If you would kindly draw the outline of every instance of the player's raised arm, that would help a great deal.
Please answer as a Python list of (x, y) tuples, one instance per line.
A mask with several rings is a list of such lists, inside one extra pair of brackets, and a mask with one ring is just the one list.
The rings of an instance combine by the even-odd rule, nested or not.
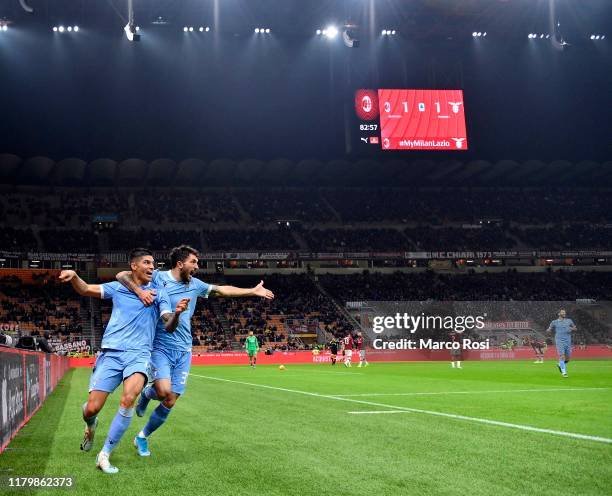
[(59, 276), (60, 282), (65, 283), (70, 282), (75, 291), (82, 296), (88, 296), (100, 298), (102, 297), (101, 285), (96, 285), (88, 284), (80, 278), (74, 270), (62, 270)]
[(263, 286), (263, 279), (258, 285), (252, 288), (240, 288), (228, 285), (217, 286), (216, 285), (212, 287), (211, 294), (215, 296), (226, 297), (250, 297), (255, 296), (264, 298), (270, 300), (274, 299), (274, 293)]
[(174, 332), (178, 326), (180, 314), (186, 310), (190, 301), (190, 298), (182, 298), (177, 304), (174, 312), (168, 312), (162, 313), (160, 317), (164, 324), (165, 329), (169, 332)]
[(155, 289), (143, 289), (139, 287), (133, 279), (131, 271), (122, 271), (116, 274), (116, 280), (129, 290), (135, 294), (141, 301), (147, 307), (151, 305), (154, 301), (156, 293)]

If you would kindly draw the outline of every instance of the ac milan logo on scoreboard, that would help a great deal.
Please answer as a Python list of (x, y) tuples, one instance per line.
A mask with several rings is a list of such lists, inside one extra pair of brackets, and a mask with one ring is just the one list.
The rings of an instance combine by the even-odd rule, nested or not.
[(361, 89), (355, 92), (355, 110), (360, 120), (369, 121), (377, 119), (379, 114), (378, 99), (378, 93), (376, 90), (366, 89)]

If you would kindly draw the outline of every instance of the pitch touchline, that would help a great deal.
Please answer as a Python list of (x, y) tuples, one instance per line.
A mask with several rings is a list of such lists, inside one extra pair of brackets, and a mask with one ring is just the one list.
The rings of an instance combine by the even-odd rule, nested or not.
[(525, 425), (496, 421), (492, 420), (433, 411), (398, 406), (331, 395), (327, 395), (316, 393), (253, 383), (233, 380), (210, 376), (200, 375), (191, 373), (190, 376), (193, 376), (213, 380), (263, 388), (273, 390), (281, 391), (327, 399), (362, 404), (390, 409), (398, 411), (416, 413), (461, 420), (522, 430), (526, 431), (543, 433), (572, 438), (612, 444), (612, 439), (603, 437), (585, 435), (576, 433), (539, 428)]
[(410, 396), (433, 395), (467, 394), (494, 393), (544, 392), (563, 391), (578, 391), (601, 390), (607, 390), (611, 388), (603, 387), (601, 388), (557, 388), (535, 389), (523, 389), (501, 390), (485, 390), (481, 391), (477, 390), (471, 391), (457, 391), (435, 392), (418, 392), (396, 393), (373, 393), (351, 394), (346, 395), (342, 394), (333, 396), (342, 397), (360, 397), (383, 396)]

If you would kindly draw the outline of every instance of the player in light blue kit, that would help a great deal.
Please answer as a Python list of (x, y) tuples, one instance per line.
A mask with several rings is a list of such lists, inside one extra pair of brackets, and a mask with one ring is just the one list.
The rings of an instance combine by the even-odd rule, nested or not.
[(120, 407), (112, 422), (104, 445), (96, 459), (96, 466), (106, 473), (115, 473), (119, 470), (111, 464), (109, 459), (112, 451), (121, 439), (131, 422), (134, 403), (144, 386), (148, 376), (151, 353), (156, 327), (161, 318), (166, 331), (174, 331), (178, 326), (181, 313), (187, 309), (188, 299), (177, 301), (175, 312), (172, 311), (167, 293), (163, 287), (154, 286), (151, 282), (155, 262), (150, 251), (143, 249), (135, 249), (130, 254), (130, 264), (135, 282), (141, 290), (150, 290), (157, 287), (156, 294), (150, 305), (146, 306), (132, 293), (116, 282), (97, 285), (87, 284), (72, 270), (61, 271), (59, 278), (62, 283), (70, 282), (79, 295), (113, 300), (112, 314), (104, 332), (101, 346), (102, 352), (97, 358), (90, 380), (88, 401), (83, 405), (83, 418), (86, 424), (85, 435), (80, 448), (85, 451), (91, 450), (98, 421), (97, 416), (104, 405), (108, 396), (123, 382), (123, 390), (120, 401)]
[[(169, 333), (162, 325), (158, 324), (155, 337), (152, 358), (154, 386), (148, 386), (142, 392), (136, 408), (137, 416), (143, 416), (150, 400), (157, 400), (161, 402), (151, 414), (147, 423), (133, 441), (140, 456), (150, 456), (147, 438), (164, 423), (180, 395), (184, 393), (186, 381), (190, 370), (192, 341), (191, 320), (195, 310), (198, 297), (206, 298), (211, 295), (226, 297), (246, 297), (255, 296), (271, 299), (275, 298), (273, 293), (263, 287), (263, 280), (255, 288), (239, 288), (225, 285), (221, 286), (210, 285), (192, 276), (198, 271), (198, 251), (188, 245), (182, 245), (171, 250), (170, 255), (171, 271), (154, 271), (153, 282), (156, 286), (165, 288), (168, 293), (171, 305), (182, 298), (189, 298), (189, 308), (180, 317), (178, 327), (174, 333)], [(155, 294), (155, 289), (142, 288), (133, 281), (133, 273), (126, 271), (117, 274), (117, 280), (136, 295), (146, 305), (152, 304)]]
[(569, 362), (571, 353), (571, 333), (576, 331), (577, 329), (574, 323), (571, 319), (566, 318), (566, 312), (564, 309), (560, 309), (558, 316), (559, 318), (551, 322), (547, 331), (550, 332), (555, 332), (555, 341), (559, 356), (558, 368), (563, 377), (568, 377), (567, 372), (567, 363)]

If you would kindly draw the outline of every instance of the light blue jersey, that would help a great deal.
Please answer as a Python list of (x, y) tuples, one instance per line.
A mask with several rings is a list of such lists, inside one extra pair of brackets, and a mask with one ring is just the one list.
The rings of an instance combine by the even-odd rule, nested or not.
[(207, 298), (213, 288), (213, 286), (193, 277), (188, 284), (176, 280), (170, 271), (155, 271), (153, 275), (153, 282), (156, 286), (166, 289), (172, 308), (175, 308), (177, 303), (184, 298), (190, 298), (188, 309), (180, 314), (178, 328), (172, 333), (167, 332), (162, 323), (158, 323), (154, 341), (154, 349), (160, 349), (182, 351), (190, 351), (192, 347), (191, 319), (195, 311), (198, 297), (202, 297)]
[(152, 350), (156, 327), (158, 323), (164, 328), (160, 320), (161, 314), (172, 313), (169, 296), (162, 286), (157, 286), (151, 283), (141, 289), (155, 289), (157, 292), (154, 303), (148, 307), (144, 306), (137, 296), (118, 282), (109, 282), (101, 285), (101, 298), (106, 299), (112, 299), (113, 303), (112, 314), (104, 332), (101, 347), (103, 349), (123, 351), (134, 350), (145, 350), (150, 352)]
[(552, 321), (549, 328), (555, 332), (555, 341), (571, 341), (571, 332), (570, 328), (575, 326), (574, 322), (570, 319), (566, 318), (564, 319), (557, 319)]

